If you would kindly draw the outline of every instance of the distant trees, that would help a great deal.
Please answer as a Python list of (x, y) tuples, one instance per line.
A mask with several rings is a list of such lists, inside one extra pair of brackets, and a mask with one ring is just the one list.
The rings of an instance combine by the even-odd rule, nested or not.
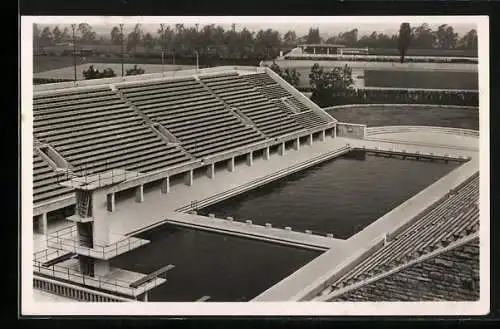
[(412, 36), (412, 31), (409, 23), (402, 23), (400, 27), (398, 41), (398, 49), (400, 54), (401, 62), (402, 64), (404, 61), (404, 59), (411, 42)]
[(120, 45), (122, 41), (120, 28), (116, 26), (114, 26), (111, 31), (111, 43), (115, 45)]
[(321, 39), (319, 31), (319, 28), (310, 28), (307, 36), (306, 43), (311, 44), (317, 44), (321, 43)]
[(133, 75), (138, 75), (143, 74), (145, 73), (144, 69), (141, 68), (136, 65), (135, 64), (133, 68), (126, 71), (126, 75), (128, 76)]
[(326, 71), (321, 67), (316, 62), (311, 69), (309, 76), (311, 86), (313, 90), (311, 100), (313, 101), (322, 107), (336, 104), (335, 99), (337, 94), (344, 94), (346, 90), (351, 89), (354, 82), (352, 75), (352, 70), (347, 64), (343, 67), (335, 67)]
[(90, 65), (89, 69), (83, 71), (83, 74), (86, 80), (106, 78), (115, 77), (116, 75), (112, 69), (110, 68), (105, 68), (103, 72), (99, 72), (99, 70), (94, 69), (93, 65)]
[(270, 68), (282, 78), (293, 86), (296, 87), (299, 85), (300, 81), (300, 73), (294, 68), (285, 68), (283, 71), (279, 66), (279, 65), (274, 62), (273, 63), (270, 67)]
[[(128, 51), (136, 53), (142, 47), (149, 51), (159, 45), (166, 52), (183, 57), (192, 57), (196, 49), (201, 57), (214, 57), (223, 59), (232, 58), (251, 58), (262, 60), (275, 58), (281, 50), (287, 50), (301, 42), (308, 43), (339, 43), (351, 47), (388, 48), (398, 49), (399, 33), (392, 34), (377, 32), (365, 35), (360, 35), (358, 29), (354, 28), (323, 39), (318, 27), (311, 27), (305, 35), (299, 36), (292, 29), (281, 35), (278, 31), (271, 29), (262, 29), (254, 32), (243, 27), (238, 30), (234, 24), (228, 29), (216, 24), (189, 26), (182, 24), (170, 25), (164, 24), (156, 33), (144, 31), (140, 24), (136, 24), (130, 32), (124, 36), (124, 45)], [(474, 29), (463, 35), (459, 36), (451, 26), (443, 24), (433, 30), (426, 22), (410, 28), (412, 37), (411, 48), (432, 49), (477, 49), (478, 32)], [(68, 25), (38, 26), (34, 25), (33, 43), (36, 50), (72, 40), (71, 29)], [(82, 46), (101, 45), (120, 45), (122, 41), (121, 29), (117, 26), (112, 26), (109, 33), (104, 36), (98, 36), (90, 24), (80, 23), (77, 27), (78, 44)]]

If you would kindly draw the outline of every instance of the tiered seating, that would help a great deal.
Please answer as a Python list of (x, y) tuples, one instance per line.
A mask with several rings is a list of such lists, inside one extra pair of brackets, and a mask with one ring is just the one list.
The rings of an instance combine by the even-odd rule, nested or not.
[(290, 103), (294, 106), (300, 111), (306, 111), (311, 110), (306, 105), (299, 101), (294, 97), (293, 96), (286, 99), (286, 101)]
[(53, 168), (38, 154), (36, 150), (33, 150), (33, 203), (36, 204), (43, 201), (65, 195), (71, 193), (72, 189), (59, 185), (58, 180), (62, 175), (55, 172)]
[(477, 174), (468, 180), (452, 195), (446, 200), (437, 205), (399, 234), (385, 246), (377, 251), (345, 274), (334, 283), (332, 287), (335, 290), (361, 281), (385, 272), (444, 246), (465, 236), (478, 231), (479, 227), (479, 211), (477, 204), (479, 197), (479, 178)]
[(279, 99), (285, 97), (289, 97), (290, 93), (286, 90), (277, 84), (273, 84), (275, 85), (269, 85), (264, 87), (258, 88), (258, 90), (270, 99)]
[(251, 85), (255, 87), (263, 87), (263, 86), (276, 84), (276, 81), (271, 78), (268, 74), (264, 73), (258, 73), (256, 74), (252, 74), (244, 75), (243, 78)]
[(336, 297), (331, 301), (434, 301), (438, 300), (459, 301), (471, 301), (479, 299), (479, 247), (478, 238), (472, 241), (431, 258), (415, 264), (395, 273), (347, 292)]
[(328, 121), (321, 117), (316, 113), (310, 110), (306, 111), (300, 112), (294, 115), (293, 118), (306, 128), (310, 128), (320, 126), (327, 123), (327, 122)]
[(279, 99), (274, 99), (276, 100), (271, 100), (271, 103), (275, 105), (275, 106), (279, 108), (283, 111), (292, 115), (296, 114), (297, 113), (284, 103), (283, 102), (283, 101)]
[(235, 73), (233, 74), (225, 74), (221, 75), (200, 77), (202, 81), (222, 99), (228, 104), (238, 109), (254, 123), (256, 127), (269, 137), (275, 137), (304, 129), (297, 122), (290, 118), (288, 114), (275, 106), (266, 98), (245, 81), (246, 80)]
[(142, 118), (120, 98), (117, 92), (105, 87), (101, 87), (91, 90), (76, 90), (47, 95), (35, 95), (34, 100), (34, 134), (40, 141), (47, 142), (73, 166), (76, 174), (88, 174), (100, 172), (115, 168), (121, 168), (134, 171), (147, 172), (177, 164), (190, 159), (186, 154), (174, 146), (169, 146), (145, 124)]
[(193, 78), (186, 79), (144, 83), (119, 87), (121, 93), (152, 120), (161, 124), (180, 140), (184, 148), (190, 153), (198, 157), (216, 153), (252, 143), (264, 138), (255, 130), (241, 122), (231, 111), (226, 108), (224, 103), (218, 99)]

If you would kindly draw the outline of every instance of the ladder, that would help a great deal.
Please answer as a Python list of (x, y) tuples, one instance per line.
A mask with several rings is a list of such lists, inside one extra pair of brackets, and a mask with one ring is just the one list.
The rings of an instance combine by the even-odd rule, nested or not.
[(90, 196), (88, 193), (84, 193), (78, 205), (78, 212), (81, 217), (87, 217), (88, 213), (90, 200)]

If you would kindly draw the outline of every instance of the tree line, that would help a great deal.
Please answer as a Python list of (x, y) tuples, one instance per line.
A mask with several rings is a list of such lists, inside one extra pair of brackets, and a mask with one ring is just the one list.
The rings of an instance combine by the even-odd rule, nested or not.
[[(225, 29), (221, 26), (213, 24), (203, 26), (197, 25), (188, 27), (183, 24), (177, 24), (173, 26), (161, 24), (155, 32), (146, 32), (141, 24), (136, 24), (131, 30), (129, 26), (123, 30), (118, 26), (113, 26), (108, 35), (98, 35), (88, 23), (82, 23), (75, 26), (75, 39), (79, 45), (92, 46), (98, 45), (119, 46), (123, 43), (124, 49), (129, 53), (146, 52), (156, 50), (175, 53), (179, 56), (192, 56), (194, 51), (203, 56), (216, 56), (240, 58), (255, 57), (266, 59), (275, 58), (281, 49), (285, 51), (301, 43), (326, 43), (341, 44), (350, 47), (387, 48), (398, 48), (399, 34), (387, 34), (374, 31), (368, 35), (359, 35), (358, 29), (353, 29), (334, 36), (326, 37), (322, 36), (319, 28), (310, 28), (308, 34), (298, 37), (295, 31), (290, 30), (283, 34), (273, 29), (262, 29), (256, 32), (246, 29), (236, 30), (236, 24), (232, 25), (230, 29)], [(460, 37), (453, 27), (445, 24), (441, 25), (434, 31), (426, 22), (418, 26), (411, 27), (409, 31), (412, 40), (411, 47), (418, 49), (477, 49), (477, 32), (474, 28)], [(73, 39), (73, 31), (67, 27), (47, 26), (39, 28), (35, 23), (33, 29), (34, 36), (33, 41), (35, 50), (63, 43), (71, 43)]]

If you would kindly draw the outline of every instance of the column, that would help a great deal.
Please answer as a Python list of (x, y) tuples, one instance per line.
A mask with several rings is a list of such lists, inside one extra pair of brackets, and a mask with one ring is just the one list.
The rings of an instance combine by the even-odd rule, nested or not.
[(307, 139), (307, 143), (310, 147), (313, 143), (313, 136), (314, 135), (310, 134)]
[(265, 160), (269, 160), (270, 156), (270, 148), (269, 146), (265, 148), (264, 151), (263, 157)]
[(144, 302), (148, 302), (148, 292), (145, 292), (142, 297), (142, 301)]
[(320, 133), (320, 141), (325, 141), (325, 130), (322, 130)]
[(331, 134), (332, 138), (336, 138), (336, 127), (335, 125), (332, 129), (332, 133)]
[(42, 213), (42, 214), (38, 216), (38, 233), (46, 235), (47, 233), (47, 213)]
[(115, 193), (111, 193), (107, 195), (107, 207), (108, 211), (113, 212), (115, 211)]
[(163, 178), (161, 182), (161, 193), (166, 194), (167, 194), (171, 191), (170, 190), (169, 176), (168, 176), (164, 178)]
[(186, 186), (192, 186), (193, 184), (193, 170), (189, 170), (189, 171), (185, 173), (184, 181)]
[(136, 187), (136, 192), (135, 201), (139, 203), (142, 203), (144, 200), (144, 190), (143, 185), (140, 185)]
[(295, 150), (298, 150), (296, 151), (300, 150), (300, 138), (298, 137), (294, 140), (294, 144), (293, 145)]
[(246, 159), (246, 163), (248, 166), (252, 166), (253, 164), (253, 153), (251, 152), (250, 151), (247, 155)]
[(109, 272), (109, 261), (107, 260), (94, 259), (94, 274), (98, 276), (104, 276), (108, 274)]
[(279, 155), (284, 156), (286, 152), (285, 146), (285, 142), (282, 142), (280, 146), (279, 147), (279, 152), (278, 150)]
[(215, 164), (213, 163), (211, 164), (207, 167), (207, 176), (211, 179), (213, 179), (215, 175)]
[(227, 166), (227, 170), (230, 172), (234, 172), (235, 169), (234, 158), (233, 156), (232, 158), (228, 159)]

